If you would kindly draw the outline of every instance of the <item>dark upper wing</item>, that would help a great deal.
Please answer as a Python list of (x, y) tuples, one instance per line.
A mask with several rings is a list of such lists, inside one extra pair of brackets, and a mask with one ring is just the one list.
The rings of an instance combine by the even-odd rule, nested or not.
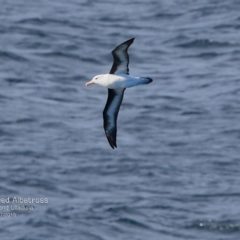
[(118, 72), (128, 74), (129, 72), (128, 66), (129, 64), (129, 56), (127, 52), (128, 49), (131, 44), (133, 43), (134, 39), (135, 38), (132, 38), (119, 45), (112, 51), (113, 59), (113, 64), (111, 69), (109, 73), (111, 74), (118, 73)]
[(116, 147), (117, 148), (116, 142), (117, 128), (117, 118), (119, 110), (120, 107), (123, 99), (125, 89), (108, 89), (108, 97), (103, 113), (104, 127), (105, 133), (109, 143), (112, 148)]

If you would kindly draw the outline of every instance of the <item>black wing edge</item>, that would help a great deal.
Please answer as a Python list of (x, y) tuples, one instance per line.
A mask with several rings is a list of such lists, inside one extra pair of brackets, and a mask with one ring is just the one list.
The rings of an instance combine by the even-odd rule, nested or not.
[(121, 93), (119, 97), (119, 101), (116, 109), (113, 113), (114, 121), (112, 128), (113, 129), (108, 130), (108, 117), (107, 112), (112, 103), (113, 99), (118, 95), (119, 95), (119, 92), (116, 91), (116, 89), (108, 89), (108, 98), (105, 107), (103, 111), (103, 125), (106, 137), (109, 143), (109, 145), (113, 148), (111, 149), (117, 148), (116, 140), (117, 132), (117, 119), (119, 110), (123, 99), (125, 88), (123, 89), (118, 89), (122, 92)]
[[(115, 74), (113, 73), (117, 70), (118, 64), (117, 66), (118, 59), (117, 54), (116, 56), (115, 52), (120, 46), (124, 45), (128, 45), (125, 51), (128, 57), (128, 52), (127, 54), (128, 49), (133, 42), (134, 42), (135, 38), (136, 37), (132, 38), (122, 43), (113, 49), (111, 53), (112, 53), (113, 58), (113, 62), (112, 67), (109, 73), (111, 74)], [(128, 65), (127, 63), (127, 72), (129, 72)]]
[(120, 46), (123, 45), (128, 45), (127, 49), (125, 50), (127, 50), (134, 41), (135, 40), (135, 36), (134, 38), (132, 38), (128, 40), (127, 40), (124, 42), (118, 45), (112, 52)]
[(105, 133), (110, 146), (113, 148), (111, 149), (117, 148), (116, 139), (116, 135), (115, 138), (115, 142), (114, 140), (111, 136), (107, 130), (105, 130)]

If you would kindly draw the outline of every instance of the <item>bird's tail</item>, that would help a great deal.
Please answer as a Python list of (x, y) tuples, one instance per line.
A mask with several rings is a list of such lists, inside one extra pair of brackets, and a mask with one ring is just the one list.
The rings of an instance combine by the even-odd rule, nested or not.
[(151, 78), (147, 77), (141, 77), (142, 83), (143, 84), (148, 84), (152, 82), (153, 80)]

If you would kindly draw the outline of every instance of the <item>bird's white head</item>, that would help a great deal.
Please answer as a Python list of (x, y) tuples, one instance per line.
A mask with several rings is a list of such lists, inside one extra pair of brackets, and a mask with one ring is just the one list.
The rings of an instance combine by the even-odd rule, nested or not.
[(88, 86), (92, 84), (97, 84), (102, 85), (103, 80), (104, 82), (104, 76), (106, 75), (102, 74), (100, 75), (96, 75), (98, 76), (93, 77), (93, 79), (86, 83), (85, 86)]

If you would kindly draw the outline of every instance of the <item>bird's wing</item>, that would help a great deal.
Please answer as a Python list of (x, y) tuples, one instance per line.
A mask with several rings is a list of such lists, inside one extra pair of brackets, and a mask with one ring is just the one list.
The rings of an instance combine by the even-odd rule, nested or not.
[(117, 46), (112, 52), (113, 58), (113, 64), (111, 69), (109, 73), (111, 74), (118, 73), (122, 73), (129, 74), (129, 67), (128, 69), (129, 61), (129, 56), (127, 51), (131, 44), (133, 43), (134, 39), (133, 37), (132, 39), (130, 39)]
[(103, 111), (103, 120), (104, 124), (103, 124), (106, 136), (111, 147), (114, 149), (114, 147), (117, 148), (116, 140), (117, 130), (117, 119), (119, 110), (123, 99), (125, 88), (121, 89), (108, 89), (108, 98), (105, 107)]

